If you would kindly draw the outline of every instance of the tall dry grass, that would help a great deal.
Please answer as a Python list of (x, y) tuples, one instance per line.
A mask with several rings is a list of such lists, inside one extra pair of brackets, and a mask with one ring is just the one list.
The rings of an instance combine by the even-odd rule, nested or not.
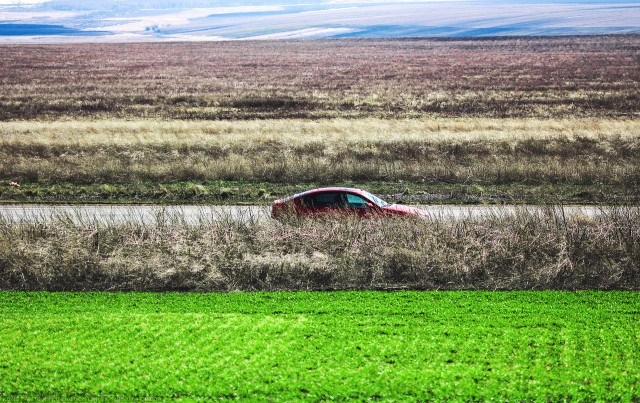
[(558, 289), (640, 289), (640, 208), (605, 208), (595, 217), (565, 216), (560, 209), (550, 208), (541, 210), (517, 209), (514, 214), (507, 212), (454, 221), (364, 220), (292, 221), (285, 223), (227, 216), (215, 217), (202, 216), (194, 222), (188, 222), (183, 215), (159, 212), (152, 222), (141, 220), (130, 222), (83, 220), (63, 214), (38, 221), (15, 221), (0, 216), (0, 288), (7, 290), (147, 290), (151, 291), (186, 290), (200, 291), (358, 289), (485, 289), (493, 290)]
[(407, 181), (425, 183), (501, 184), (604, 184), (637, 188), (640, 183), (640, 123), (634, 120), (580, 119), (565, 120), (501, 119), (353, 120), (338, 119), (317, 121), (285, 120), (225, 122), (150, 121), (144, 122), (112, 121), (18, 122), (0, 122), (0, 180), (34, 183), (125, 183), (137, 181), (164, 182), (198, 180), (238, 180), (293, 184), (302, 182), (329, 183), (344, 181)]

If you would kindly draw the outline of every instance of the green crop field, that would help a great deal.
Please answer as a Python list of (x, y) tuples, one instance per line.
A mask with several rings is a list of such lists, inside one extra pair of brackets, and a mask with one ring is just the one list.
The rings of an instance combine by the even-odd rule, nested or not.
[(640, 297), (632, 292), (398, 292), (180, 294), (118, 293), (38, 293), (0, 292), (0, 399), (41, 400), (122, 400), (159, 399), (210, 400), (214, 399), (289, 400), (489, 400), (611, 400), (636, 401), (640, 398)]

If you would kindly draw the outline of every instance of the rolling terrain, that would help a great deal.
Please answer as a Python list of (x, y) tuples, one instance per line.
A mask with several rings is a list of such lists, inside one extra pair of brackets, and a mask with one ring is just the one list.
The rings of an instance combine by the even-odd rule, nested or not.
[(639, 35), (538, 38), (350, 40), (296, 41), (95, 45), (41, 45), (0, 47), (0, 120), (94, 118), (220, 120), (283, 118), (318, 118), (513, 117), (549, 118), (554, 117), (637, 117), (640, 106)]
[(627, 34), (640, 32), (640, 3), (627, 0), (606, 0), (582, 2), (566, 0), (520, 1), (485, 0), (433, 1), (320, 1), (182, 1), (178, 2), (162, 1), (135, 2), (100, 0), (96, 1), (54, 0), (19, 6), (0, 6), (0, 43), (33, 43), (179, 41), (263, 40), (317, 38), (475, 37), (502, 36), (526, 36)]

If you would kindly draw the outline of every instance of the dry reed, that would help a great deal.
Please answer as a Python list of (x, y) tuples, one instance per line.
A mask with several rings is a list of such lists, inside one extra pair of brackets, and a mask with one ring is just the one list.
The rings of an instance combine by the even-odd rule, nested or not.
[(353, 289), (475, 289), (503, 290), (548, 289), (640, 289), (640, 210), (636, 208), (605, 208), (595, 217), (577, 216), (565, 217), (561, 210), (552, 207), (538, 211), (522, 210), (454, 221), (374, 220), (343, 220), (276, 222), (227, 216), (203, 217), (187, 224), (183, 215), (159, 212), (153, 222), (135, 221), (126, 223), (81, 219), (64, 214), (44, 220), (15, 222), (6, 217), (0, 218), (0, 289), (11, 290), (135, 290), (160, 291), (174, 290), (207, 291)]

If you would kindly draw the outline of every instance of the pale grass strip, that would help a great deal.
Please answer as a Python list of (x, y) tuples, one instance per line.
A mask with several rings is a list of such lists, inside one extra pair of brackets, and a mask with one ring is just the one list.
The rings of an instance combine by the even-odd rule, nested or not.
[(384, 142), (415, 141), (419, 142), (510, 141), (534, 139), (572, 139), (581, 138), (598, 140), (639, 138), (640, 134), (640, 120), (600, 119), (591, 118), (579, 119), (497, 119), (475, 118), (443, 119), (382, 119), (367, 118), (354, 120), (344, 119), (310, 120), (299, 119), (240, 121), (225, 121), (99, 120), (33, 121), (0, 122), (0, 146), (15, 144), (51, 146), (140, 146), (153, 145), (184, 146), (230, 145), (243, 143), (284, 142), (290, 144), (323, 143), (327, 145), (349, 142)]

